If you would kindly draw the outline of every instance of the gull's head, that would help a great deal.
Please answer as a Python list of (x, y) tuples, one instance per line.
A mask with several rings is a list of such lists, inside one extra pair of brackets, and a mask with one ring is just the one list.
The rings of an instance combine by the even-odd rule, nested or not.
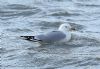
[(63, 32), (75, 30), (76, 29), (74, 29), (69, 25), (71, 24), (61, 24), (58, 30), (60, 31), (64, 31)]

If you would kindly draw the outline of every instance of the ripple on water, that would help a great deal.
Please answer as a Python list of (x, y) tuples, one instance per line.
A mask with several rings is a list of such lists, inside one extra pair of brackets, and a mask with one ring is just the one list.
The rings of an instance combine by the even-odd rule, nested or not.
[(13, 17), (18, 16), (29, 16), (39, 13), (41, 10), (37, 7), (32, 7), (19, 4), (13, 4), (5, 6), (4, 5), (3, 9), (0, 10), (0, 16), (3, 17), (12, 17), (15, 16)]
[(77, 13), (73, 13), (63, 10), (56, 11), (56, 9), (54, 13), (53, 11), (51, 14), (48, 15), (55, 16), (79, 16), (81, 14)]
[(41, 26), (41, 29), (46, 29), (51, 28), (49, 29), (54, 28), (56, 27), (57, 30), (59, 26), (62, 22), (58, 21), (54, 22), (46, 21), (42, 21), (36, 25)]
[(82, 3), (84, 4), (80, 3), (76, 3), (77, 6), (84, 7), (96, 8), (99, 8), (100, 6), (100, 5), (94, 4), (86, 4)]
[(12, 33), (16, 32), (14, 33), (18, 32), (17, 33), (27, 32), (31, 32), (33, 31), (29, 29), (25, 29), (15, 28), (11, 29), (13, 28), (9, 29), (11, 28), (7, 28), (6, 31), (8, 32), (12, 32)]
[(37, 9), (37, 7), (32, 7), (20, 4), (10, 4), (5, 7), (5, 8), (9, 9), (20, 10), (24, 10), (33, 9)]

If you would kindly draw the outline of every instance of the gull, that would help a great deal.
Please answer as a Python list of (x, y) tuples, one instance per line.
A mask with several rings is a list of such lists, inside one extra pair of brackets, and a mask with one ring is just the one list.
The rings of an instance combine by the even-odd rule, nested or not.
[(74, 30), (75, 30), (75, 29), (71, 27), (69, 23), (65, 23), (67, 24), (61, 24), (58, 29), (59, 30), (49, 32), (47, 33), (37, 35), (29, 36), (22, 36), (20, 37), (24, 37), (26, 41), (27, 40), (37, 42), (47, 42), (45, 43), (52, 42), (66, 42), (70, 41), (72, 36), (71, 35), (71, 31)]

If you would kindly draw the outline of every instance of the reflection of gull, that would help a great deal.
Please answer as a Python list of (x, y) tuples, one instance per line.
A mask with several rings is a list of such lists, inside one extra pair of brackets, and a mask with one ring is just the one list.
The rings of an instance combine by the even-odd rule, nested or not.
[[(71, 38), (71, 31), (72, 29), (70, 25), (68, 24), (61, 24), (57, 31), (53, 31), (46, 34), (42, 34), (33, 36), (20, 36), (23, 37), (27, 40), (35, 41), (46, 42), (66, 42), (70, 40)], [(73, 30), (74, 30), (74, 29), (73, 28)]]

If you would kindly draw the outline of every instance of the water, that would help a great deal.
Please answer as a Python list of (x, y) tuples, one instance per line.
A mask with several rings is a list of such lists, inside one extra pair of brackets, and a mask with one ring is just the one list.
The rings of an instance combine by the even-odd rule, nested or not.
[[(100, 1), (98, 0), (0, 0), (0, 57), (1, 55), (0, 62), (0, 68), (3, 69), (70, 69), (99, 69), (100, 67), (100, 29), (99, 31), (100, 27)], [(63, 23), (69, 23), (74, 27), (75, 27), (77, 31), (72, 39), (68, 44), (51, 44), (39, 46), (39, 44), (37, 43), (27, 41), (20, 38), (19, 36), (24, 35), (31, 35), (46, 32), (54, 30), (56, 30), (59, 26), (59, 25)]]

